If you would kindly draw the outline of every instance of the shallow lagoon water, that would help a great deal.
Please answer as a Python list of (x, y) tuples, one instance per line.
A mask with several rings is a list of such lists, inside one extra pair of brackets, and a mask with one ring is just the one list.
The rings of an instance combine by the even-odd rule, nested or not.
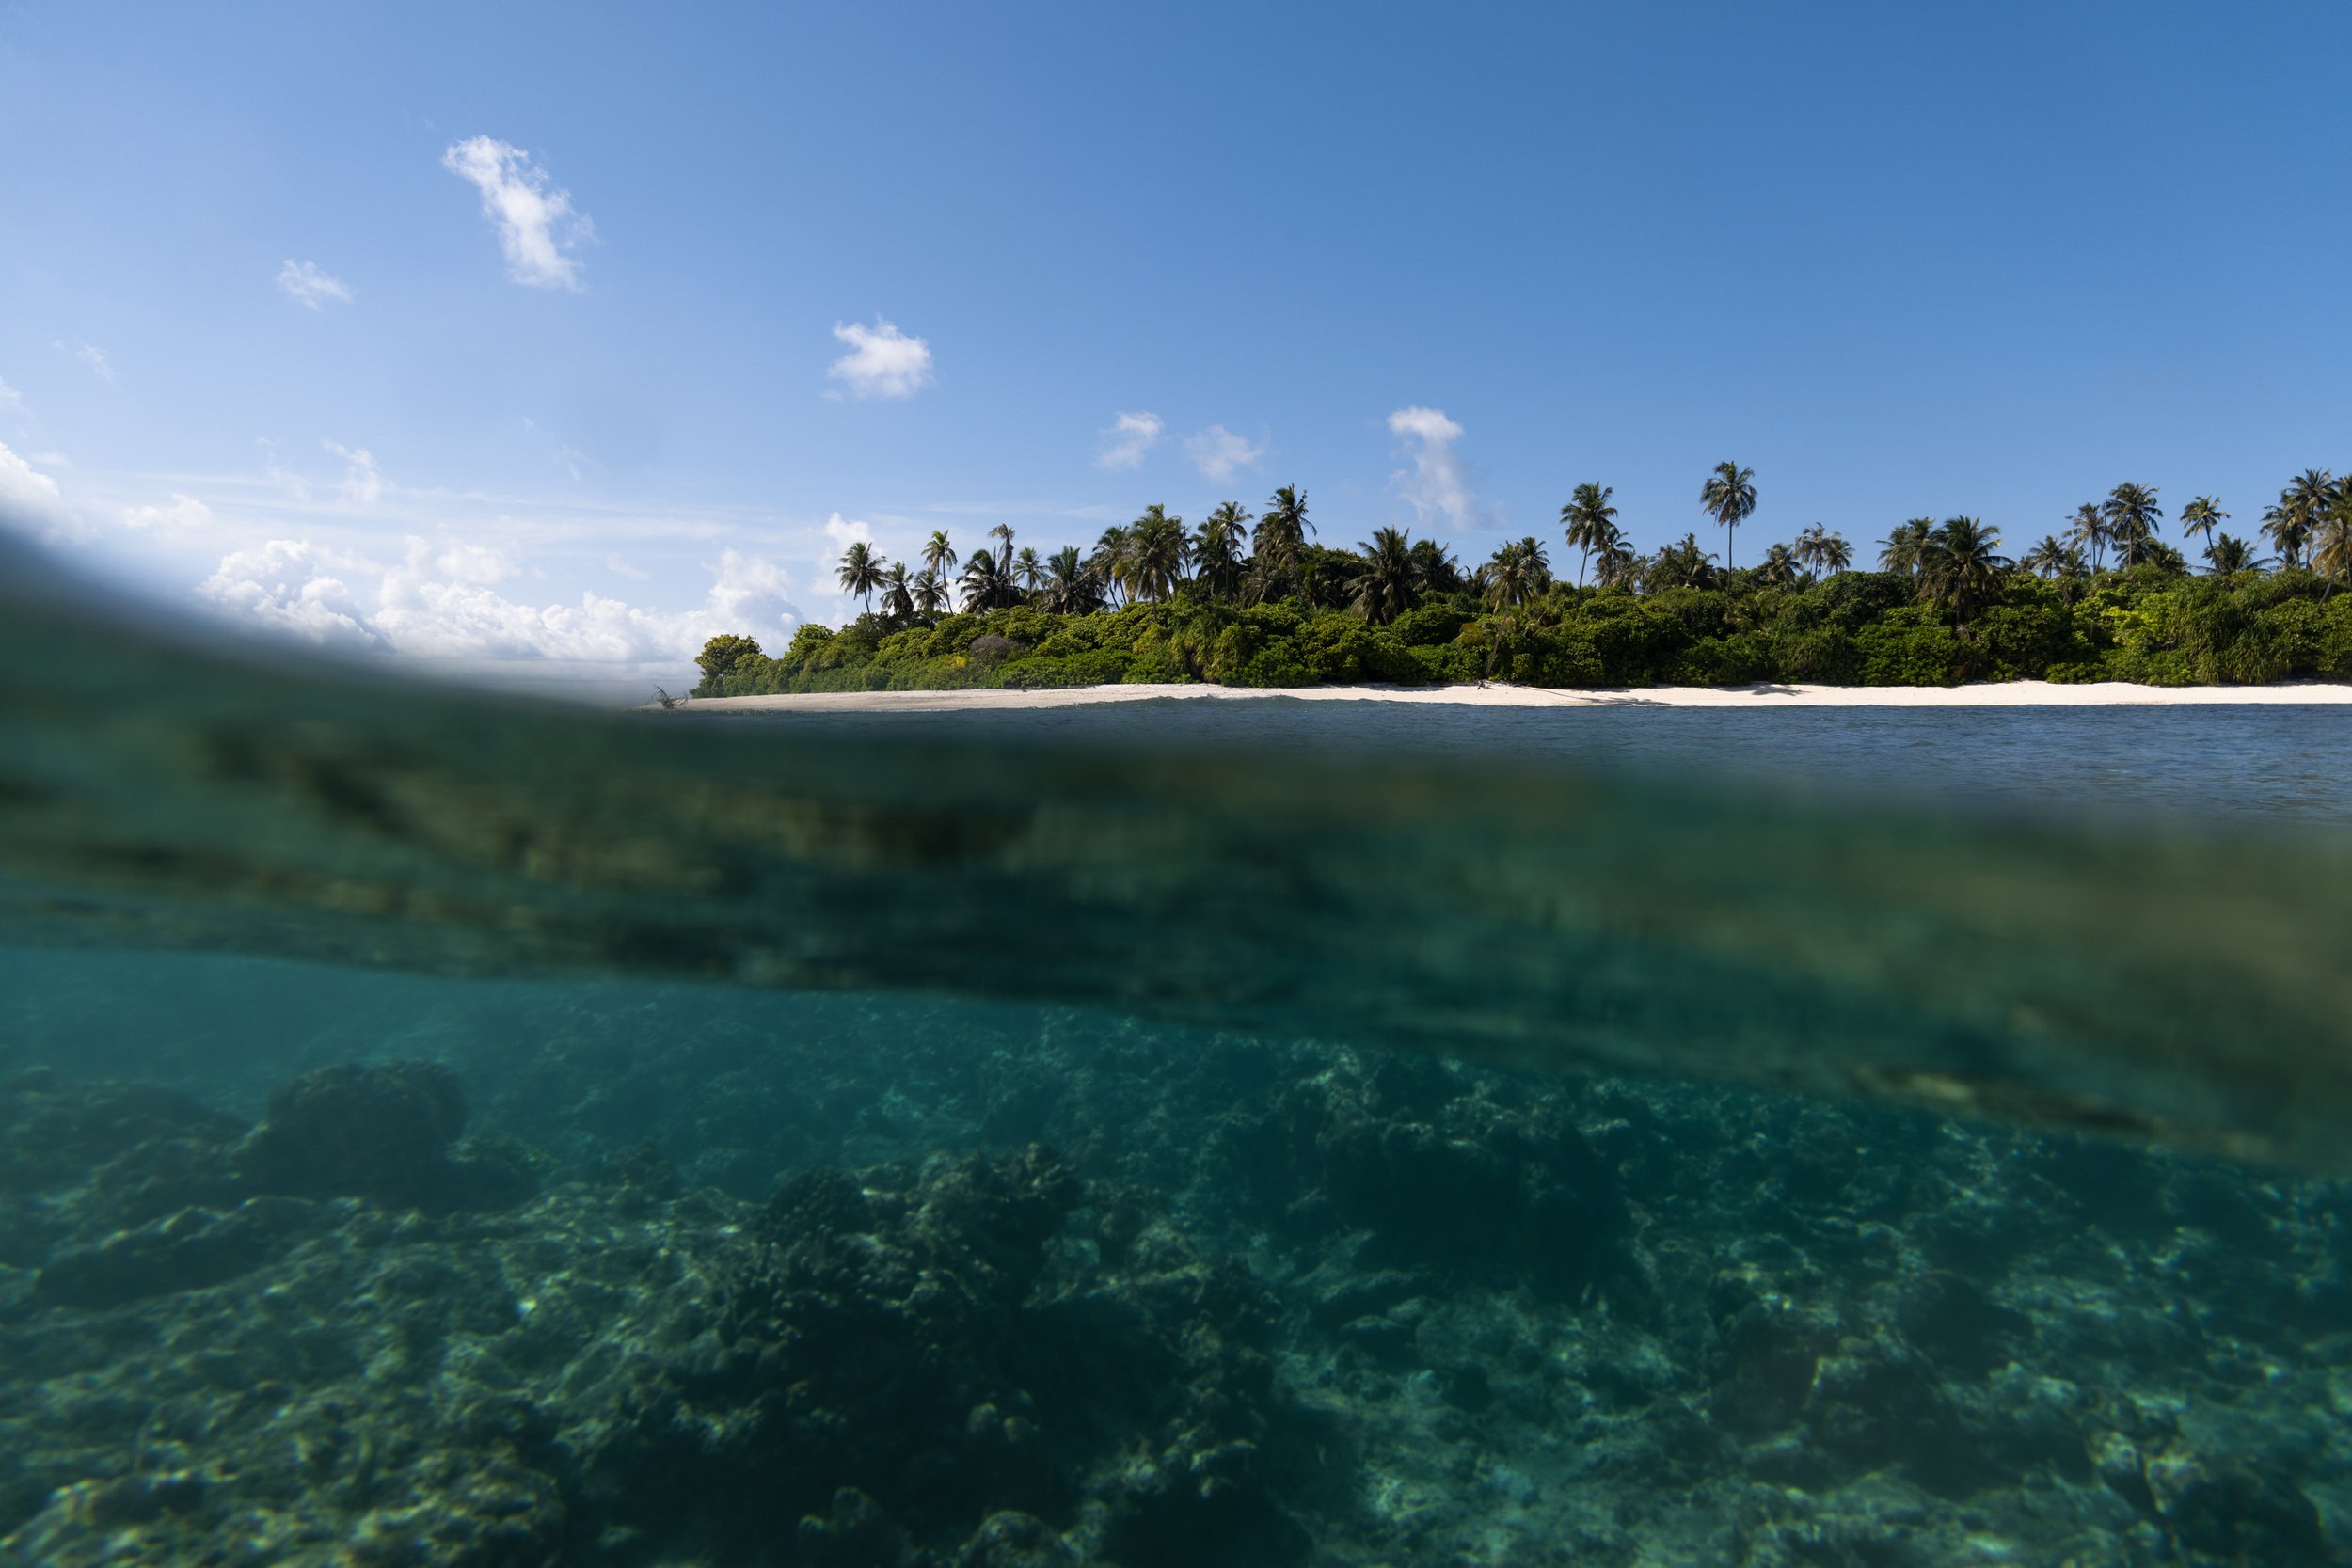
[[(2344, 1037), (2334, 975), (2352, 731), (2332, 710), (1508, 714), (1252, 705), (913, 720), (588, 722), (176, 654), (176, 685), (137, 647), (25, 676), (8, 694), (8, 950), (0, 955), (0, 1557), (37, 1562), (801, 1563), (2341, 1563), (2352, 1540), (2352, 1291), (2339, 1169)], [(159, 705), (110, 732), (58, 699), (83, 679), (124, 690), (106, 656), (146, 664)], [(1574, 876), (1644, 898), (1538, 902), (1528, 888)], [(898, 814), (804, 816), (846, 792)]]

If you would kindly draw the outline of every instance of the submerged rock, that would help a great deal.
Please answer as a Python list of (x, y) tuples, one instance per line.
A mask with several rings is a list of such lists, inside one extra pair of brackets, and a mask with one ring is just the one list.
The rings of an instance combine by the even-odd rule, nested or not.
[(431, 1211), (497, 1208), (518, 1201), (532, 1189), (528, 1174), (506, 1160), (453, 1157), (452, 1148), (464, 1130), (469, 1113), (454, 1073), (439, 1063), (401, 1059), (379, 1066), (345, 1064), (316, 1070), (271, 1093), (263, 1120), (237, 1150), (238, 1174), (253, 1191), (314, 1198), (352, 1196)]

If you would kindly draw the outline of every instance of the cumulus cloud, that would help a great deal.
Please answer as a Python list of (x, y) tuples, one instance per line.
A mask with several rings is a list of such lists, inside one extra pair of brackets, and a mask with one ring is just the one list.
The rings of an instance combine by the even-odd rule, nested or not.
[(345, 461), (345, 474), (339, 486), (339, 492), (344, 500), (356, 505), (369, 505), (381, 499), (389, 486), (379, 471), (372, 455), (367, 450), (348, 448), (328, 439), (322, 443), (325, 450)]
[(225, 556), (199, 591), (221, 609), (262, 627), (336, 650), (441, 660), (631, 665), (690, 659), (710, 637), (728, 631), (781, 640), (798, 621), (786, 572), (769, 561), (728, 550), (712, 568), (712, 583), (701, 605), (663, 613), (586, 591), (576, 603), (539, 606), (511, 597), (497, 585), (518, 574), (514, 562), (500, 552), (474, 544), (409, 538), (399, 560), (377, 561), (303, 541), (277, 541)]
[(822, 526), (822, 532), (837, 550), (845, 550), (852, 543), (873, 544), (873, 534), (869, 524), (861, 520), (845, 520), (839, 512), (834, 512)]
[(0, 526), (51, 539), (72, 536), (80, 531), (80, 524), (67, 507), (56, 481), (33, 467), (26, 460), (0, 443)]
[(151, 504), (124, 509), (121, 515), (125, 525), (135, 530), (165, 534), (192, 533), (210, 530), (216, 520), (210, 507), (197, 497), (174, 492), (167, 506)]
[(349, 303), (355, 298), (349, 287), (310, 261), (287, 259), (276, 277), (278, 287), (291, 298), (315, 312), (322, 311), (328, 301)]
[(1396, 472), (1391, 478), (1424, 522), (1433, 515), (1440, 515), (1458, 530), (1470, 521), (1473, 503), (1468, 477), (1454, 446), (1465, 429), (1438, 409), (1413, 405), (1391, 413), (1387, 420), (1388, 430), (1401, 441), (1414, 464), (1414, 470)]
[(510, 279), (529, 286), (580, 290), (579, 262), (571, 252), (594, 238), (593, 223), (574, 208), (568, 191), (552, 187), (547, 172), (523, 150), (484, 135), (451, 145), (444, 152), (442, 166), (479, 187), (484, 214), (496, 224)]
[(1192, 436), (1185, 442), (1186, 454), (1199, 472), (1211, 481), (1221, 482), (1228, 480), (1241, 467), (1256, 467), (1265, 450), (1263, 442), (1254, 444), (1219, 424), (1215, 424)]
[(1099, 467), (1113, 471), (1133, 469), (1139, 467), (1145, 455), (1157, 442), (1165, 427), (1160, 416), (1148, 412), (1120, 412), (1113, 425), (1101, 432), (1103, 443), (1096, 460)]
[(892, 323), (879, 316), (871, 328), (861, 324), (836, 325), (833, 334), (850, 350), (829, 367), (828, 376), (845, 382), (854, 397), (907, 398), (933, 380), (933, 358), (926, 339), (906, 336)]

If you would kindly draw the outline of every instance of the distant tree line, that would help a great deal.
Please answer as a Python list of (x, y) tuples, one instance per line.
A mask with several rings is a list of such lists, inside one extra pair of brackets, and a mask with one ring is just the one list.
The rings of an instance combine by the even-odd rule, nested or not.
[(2261, 682), (2352, 673), (2352, 478), (2306, 469), (2265, 509), (2255, 535), (2276, 554), (2222, 530), (2231, 515), (2209, 495), (2180, 508), (2180, 536), (2201, 546), (2202, 575), (2163, 536), (2158, 488), (2126, 482), (2013, 560), (2000, 553), (2000, 531), (1973, 516), (1909, 519), (1878, 543), (1877, 570), (1857, 569), (1852, 546), (1819, 523), (1766, 548), (1756, 566), (1729, 565), (1737, 531), (1757, 506), (1754, 470), (1724, 461), (1702, 483), (1700, 509), (1724, 533), (1724, 563), (1692, 532), (1649, 555), (1629, 547), (1609, 485), (1580, 483), (1561, 510), (1561, 569), (1535, 535), (1507, 542), (1470, 570), (1438, 542), (1383, 527), (1347, 551), (1318, 544), (1303, 490), (1281, 486), (1257, 514), (1228, 500), (1192, 528), (1156, 503), (1084, 549), (1069, 545), (1042, 557), (1001, 523), (967, 556), (936, 531), (911, 564), (853, 543), (839, 561), (838, 580), (863, 612), (841, 629), (807, 625), (773, 657), (746, 636), (714, 637), (702, 653), (700, 696), (808, 690), (1201, 680), (1253, 686), (1504, 679), (1549, 686), (1751, 683), (1947, 684), (1975, 679)]

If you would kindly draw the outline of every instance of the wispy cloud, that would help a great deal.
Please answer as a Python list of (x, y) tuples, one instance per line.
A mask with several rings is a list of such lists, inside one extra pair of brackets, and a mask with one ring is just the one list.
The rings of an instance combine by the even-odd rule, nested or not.
[(26, 412), (25, 405), (20, 394), (8, 384), (4, 379), (0, 379), (0, 411), (7, 411), (20, 414)]
[(847, 384), (854, 397), (908, 398), (933, 379), (933, 357), (927, 340), (903, 334), (895, 325), (878, 315), (874, 327), (859, 324), (836, 325), (833, 334), (851, 351), (831, 364), (827, 374)]
[(1160, 417), (1151, 412), (1120, 412), (1113, 425), (1100, 432), (1103, 442), (1096, 460), (1099, 467), (1110, 471), (1130, 470), (1139, 467), (1145, 455), (1157, 442), (1166, 425)]
[(59, 350), (71, 353), (89, 368), (92, 372), (109, 386), (117, 384), (118, 374), (106, 351), (86, 341), (72, 346), (59, 340), (53, 345)]
[(1464, 428), (1438, 409), (1415, 405), (1398, 410), (1387, 417), (1387, 428), (1400, 440), (1415, 465), (1412, 471), (1398, 470), (1391, 479), (1425, 523), (1432, 514), (1441, 515), (1457, 529), (1467, 525), (1472, 515), (1472, 497), (1468, 476), (1454, 445), (1465, 435)]
[(1265, 451), (1264, 442), (1254, 443), (1218, 424), (1214, 424), (1187, 438), (1185, 445), (1186, 455), (1199, 472), (1211, 481), (1223, 482), (1231, 479), (1239, 468), (1256, 467)]
[(310, 261), (287, 259), (276, 277), (278, 287), (292, 299), (315, 312), (323, 311), (327, 301), (350, 303), (355, 296), (349, 286)]
[(377, 467), (375, 461), (368, 450), (349, 448), (327, 439), (322, 442), (324, 449), (345, 461), (345, 474), (339, 486), (339, 492), (344, 500), (356, 505), (368, 505), (379, 500), (389, 487)]
[(445, 150), (442, 166), (475, 184), (481, 192), (483, 214), (496, 225), (511, 279), (528, 286), (580, 290), (580, 264), (571, 252), (595, 237), (592, 221), (574, 208), (568, 191), (553, 187), (546, 171), (523, 150), (485, 135), (453, 144)]

